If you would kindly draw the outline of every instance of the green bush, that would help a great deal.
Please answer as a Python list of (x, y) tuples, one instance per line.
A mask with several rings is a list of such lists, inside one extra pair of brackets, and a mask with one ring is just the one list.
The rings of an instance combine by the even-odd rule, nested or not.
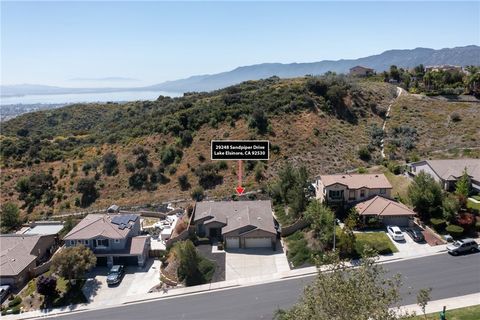
[(8, 307), (10, 308), (18, 305), (21, 304), (22, 300), (23, 299), (19, 296), (15, 296), (13, 300), (12, 300), (8, 303)]
[(439, 232), (444, 231), (446, 226), (446, 221), (443, 219), (432, 218), (431, 217), (430, 222), (435, 230)]
[(454, 238), (457, 238), (461, 237), (464, 231), (464, 228), (461, 227), (456, 225), (450, 225), (446, 227), (446, 231)]

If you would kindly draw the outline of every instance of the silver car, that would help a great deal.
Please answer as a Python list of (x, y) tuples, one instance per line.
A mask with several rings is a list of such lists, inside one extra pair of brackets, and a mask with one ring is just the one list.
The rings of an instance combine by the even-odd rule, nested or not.
[(457, 255), (461, 253), (470, 252), (474, 252), (478, 250), (478, 245), (475, 240), (469, 238), (467, 239), (458, 240), (451, 244), (446, 247), (449, 253), (453, 255)]

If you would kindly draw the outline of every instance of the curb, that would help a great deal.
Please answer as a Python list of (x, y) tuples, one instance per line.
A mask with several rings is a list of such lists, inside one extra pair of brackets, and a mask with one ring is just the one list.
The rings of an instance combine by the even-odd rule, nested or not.
[(241, 285), (237, 284), (236, 285), (232, 285), (211, 289), (207, 289), (190, 292), (173, 294), (168, 296), (156, 297), (149, 298), (131, 301), (123, 302), (119, 305), (126, 305), (145, 302), (150, 301), (160, 300), (172, 297), (194, 295), (192, 294), (202, 293), (210, 291), (215, 291), (223, 289), (228, 289), (237, 287), (241, 287)]

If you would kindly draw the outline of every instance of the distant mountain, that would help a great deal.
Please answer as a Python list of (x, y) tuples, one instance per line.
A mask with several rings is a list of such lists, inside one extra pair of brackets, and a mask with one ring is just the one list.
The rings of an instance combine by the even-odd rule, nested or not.
[(324, 60), (319, 62), (307, 63), (293, 63), (289, 64), (273, 63), (266, 63), (255, 65), (240, 67), (230, 71), (211, 75), (196, 76), (175, 81), (170, 81), (148, 87), (155, 90), (180, 92), (193, 91), (210, 91), (249, 80), (254, 80), (276, 76), (283, 78), (303, 76), (307, 74), (318, 75), (330, 71), (338, 73), (347, 73), (351, 67), (358, 65), (367, 66), (374, 69), (378, 72), (386, 71), (392, 65), (396, 65), (400, 67), (409, 68), (422, 64), (427, 65), (433, 65), (446, 64), (466, 66), (467, 65), (480, 65), (480, 47), (473, 45), (462, 47), (448, 48), (437, 50), (425, 48), (418, 48), (410, 50), (392, 50), (386, 51), (380, 54), (357, 59), (344, 59), (335, 61), (329, 60)]
[(266, 63), (248, 66), (242, 66), (230, 71), (209, 75), (198, 75), (183, 79), (172, 81), (168, 81), (150, 86), (129, 88), (66, 88), (38, 85), (19, 85), (1, 86), (1, 96), (47, 94), (116, 92), (125, 91), (155, 91), (178, 92), (201, 91), (211, 91), (249, 80), (256, 80), (273, 76), (284, 78), (303, 76), (307, 74), (319, 75), (329, 71), (340, 73), (347, 73), (352, 66), (361, 65), (372, 68), (379, 72), (386, 70), (392, 65), (406, 68), (410, 68), (420, 64), (429, 65), (447, 64), (464, 66), (469, 65), (480, 65), (480, 47), (475, 45), (463, 46), (465, 47), (446, 48), (438, 50), (426, 48), (421, 48), (401, 50), (389, 50), (380, 54), (357, 59), (325, 60), (318, 62), (281, 64), (283, 63)]

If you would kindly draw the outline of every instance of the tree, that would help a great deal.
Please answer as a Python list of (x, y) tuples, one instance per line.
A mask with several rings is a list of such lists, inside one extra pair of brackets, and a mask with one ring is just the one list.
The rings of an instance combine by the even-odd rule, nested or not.
[(410, 200), (415, 209), (420, 215), (423, 221), (427, 221), (432, 215), (440, 210), (442, 203), (442, 191), (440, 185), (428, 174), (422, 171), (413, 179), (413, 182), (409, 185), (407, 193)]
[(431, 298), (430, 295), (432, 288), (423, 288), (422, 290), (421, 288), (417, 294), (417, 304), (420, 306), (425, 318), (427, 318), (426, 315), (426, 307)]
[(189, 189), (190, 188), (190, 184), (188, 180), (188, 176), (186, 175), (180, 175), (178, 178), (179, 185), (181, 190), (184, 191)]
[(37, 278), (36, 284), (37, 292), (45, 296), (46, 300), (57, 295), (57, 290), (56, 288), (57, 284), (57, 280), (55, 277), (51, 276), (44, 276), (42, 275)]
[(253, 112), (249, 122), (249, 126), (250, 128), (254, 128), (258, 131), (257, 132), (261, 134), (265, 134), (267, 132), (268, 128), (268, 119), (264, 111), (258, 108), (256, 108)]
[(346, 226), (342, 229), (341, 229), (338, 235), (338, 244), (337, 246), (339, 251), (339, 255), (342, 257), (351, 257), (355, 250), (356, 238), (354, 233), (353, 230)]
[(103, 161), (104, 165), (103, 169), (104, 171), (108, 176), (115, 175), (118, 173), (118, 163), (117, 156), (110, 152), (103, 156)]
[(198, 186), (194, 188), (191, 194), (192, 199), (196, 201), (201, 201), (204, 197), (204, 189), (200, 186)]
[(396, 65), (391, 65), (389, 75), (390, 73), (390, 78), (395, 80), (400, 81), (400, 73)]
[(214, 270), (214, 266), (213, 263), (199, 255), (195, 247), (191, 241), (187, 240), (188, 241), (180, 241), (174, 244), (172, 249), (175, 256), (179, 261), (179, 265), (177, 270), (177, 274), (180, 281), (185, 281), (186, 286), (196, 285), (205, 283), (210, 280)]
[(443, 198), (442, 204), (443, 216), (445, 220), (452, 222), (455, 218), (460, 208), (460, 203), (457, 197), (454, 196), (449, 194), (449, 195)]
[(334, 221), (334, 214), (332, 210), (328, 207), (322, 203), (317, 200), (313, 200), (307, 207), (304, 216), (311, 224), (314, 231), (315, 236), (320, 242), (323, 247), (324, 248), (332, 243), (333, 239)]
[(68, 216), (65, 220), (63, 227), (59, 234), (63, 237), (64, 236), (70, 232), (74, 227), (76, 224), (75, 220), (74, 220), (73, 216)]
[(98, 197), (99, 196), (98, 191), (96, 188), (96, 180), (91, 178), (83, 178), (78, 182), (77, 187), (77, 192), (81, 193), (82, 195), (80, 202), (81, 207), (86, 207), (93, 203)]
[(400, 294), (401, 282), (401, 275), (395, 275), (389, 278), (385, 269), (380, 265), (375, 263), (374, 259), (369, 251), (366, 256), (361, 260), (358, 268), (350, 269), (348, 265), (334, 256), (328, 256), (334, 262), (328, 266), (327, 272), (319, 272), (313, 283), (305, 288), (300, 301), (289, 310), (279, 310), (276, 314), (276, 320), (294, 320), (298, 319), (309, 320), (332, 320), (355, 319), (373, 319), (392, 320), (401, 318), (402, 314), (400, 308), (401, 298)]
[(464, 208), (466, 207), (467, 199), (470, 192), (470, 178), (467, 172), (466, 168), (465, 168), (461, 177), (457, 182), (456, 184), (455, 193), (457, 196), (461, 207)]
[(308, 179), (308, 173), (305, 166), (295, 169), (288, 163), (278, 172), (279, 180), (269, 186), (269, 192), (274, 201), (278, 203), (283, 203), (287, 205), (291, 208), (294, 215), (297, 216), (304, 211), (306, 206), (308, 203), (307, 195)]
[(14, 203), (10, 202), (7, 202), (1, 205), (1, 215), (0, 224), (3, 232), (7, 233), (12, 230), (16, 229), (18, 227), (22, 224), (19, 213), (19, 208)]
[(67, 279), (71, 284), (71, 280), (81, 278), (85, 272), (89, 270), (96, 265), (96, 257), (90, 249), (82, 245), (77, 246), (65, 248), (52, 257), (52, 264), (51, 268), (53, 272)]

